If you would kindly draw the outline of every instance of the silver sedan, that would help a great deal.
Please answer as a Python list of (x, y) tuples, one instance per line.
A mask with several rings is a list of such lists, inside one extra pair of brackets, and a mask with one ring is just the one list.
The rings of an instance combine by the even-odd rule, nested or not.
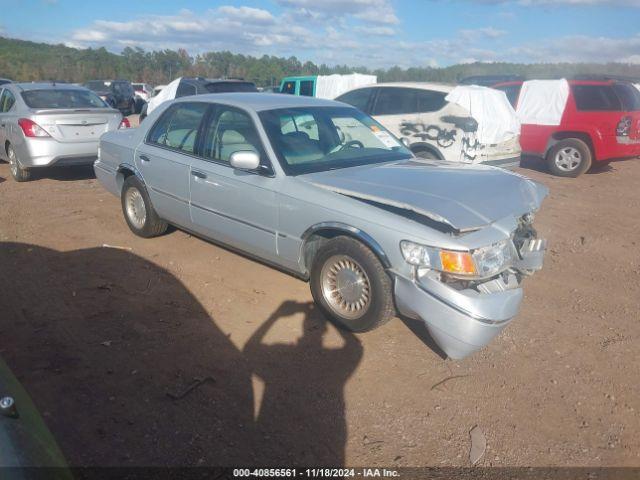
[(398, 313), (423, 321), (437, 344), (452, 358), (463, 358), (485, 345), (517, 315), (523, 296), (522, 279), (542, 267), (545, 245), (532, 227), (533, 215), (548, 192), (545, 187), (519, 175), (489, 166), (470, 166), (418, 159), (379, 123), (353, 107), (341, 103), (311, 98), (251, 93), (233, 93), (187, 97), (161, 105), (138, 129), (106, 134), (101, 139), (100, 157), (93, 166), (98, 180), (120, 199), (127, 226), (138, 236), (151, 237), (164, 233), (169, 223), (231, 247), (308, 280), (316, 303), (336, 325), (359, 333), (376, 328)]
[(0, 158), (7, 160), (11, 166), (11, 174), (16, 181), (22, 182), (30, 179), (32, 169), (42, 167), (72, 165), (91, 164), (97, 159), (99, 138), (102, 134), (128, 125), (123, 119), (119, 111), (113, 109), (93, 93), (85, 88), (72, 85), (48, 83), (10, 83), (0, 86)]

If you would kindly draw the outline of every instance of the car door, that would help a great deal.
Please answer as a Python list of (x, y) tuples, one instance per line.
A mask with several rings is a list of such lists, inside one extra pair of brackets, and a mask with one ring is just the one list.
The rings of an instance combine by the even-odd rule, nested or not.
[[(198, 157), (192, 159), (190, 177), (190, 211), (194, 230), (207, 236), (264, 259), (272, 261), (277, 261), (276, 236), (278, 218), (277, 195), (271, 165), (266, 155), (253, 120), (247, 111), (225, 105), (215, 105), (209, 114), (202, 130), (202, 138)], [(260, 173), (236, 170), (230, 166), (230, 157), (236, 151), (255, 151), (261, 156), (261, 169)]]
[(201, 125), (209, 104), (198, 102), (179, 102), (169, 107), (160, 117), (150, 129), (145, 139), (136, 149), (135, 160), (136, 167), (143, 177), (153, 205), (161, 217), (171, 222), (187, 227), (190, 223), (189, 204), (189, 180), (191, 163), (199, 137)]
[[(7, 100), (7, 94), (8, 90), (0, 87), (0, 146), (4, 146), (6, 142), (7, 138), (7, 131), (8, 127), (7, 122), (7, 116), (5, 108), (5, 104)], [(0, 148), (0, 158), (6, 158), (6, 153), (4, 148)]]
[(428, 146), (440, 156), (447, 160), (460, 161), (461, 142), (456, 133), (454, 125), (447, 125), (441, 118), (448, 113), (455, 113), (446, 111), (449, 106), (445, 99), (446, 93), (431, 90), (402, 87), (379, 87), (371, 108), (371, 115), (399, 138), (405, 138), (415, 153)]
[[(7, 155), (5, 149), (3, 148), (7, 141), (10, 140), (10, 130), (12, 126), (10, 122), (10, 117), (13, 115), (11, 111), (15, 103), (15, 97), (9, 89), (3, 88), (0, 92), (0, 158), (4, 158), (7, 159)], [(13, 121), (15, 122), (15, 117)]]

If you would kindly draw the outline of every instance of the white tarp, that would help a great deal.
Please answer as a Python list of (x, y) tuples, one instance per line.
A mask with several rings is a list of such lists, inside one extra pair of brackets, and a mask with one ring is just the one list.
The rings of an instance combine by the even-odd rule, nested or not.
[(179, 77), (171, 82), (165, 87), (155, 96), (150, 99), (147, 105), (147, 115), (150, 114), (153, 110), (166, 101), (172, 100), (176, 98), (176, 94), (180, 81), (182, 77)]
[(549, 125), (554, 126), (560, 125), (561, 120), (566, 106), (569, 93), (569, 86), (566, 79), (559, 80), (530, 80), (523, 83), (518, 102), (517, 111), (518, 118), (521, 124)]
[(640, 83), (637, 83), (633, 85), (637, 88), (635, 89), (638, 89), (640, 92)]
[(455, 87), (446, 97), (447, 101), (458, 105), (467, 110), (478, 123), (477, 140), (483, 144), (498, 144), (512, 139), (520, 134), (520, 126), (513, 108), (509, 102), (504, 92), (486, 87), (473, 85), (461, 85)]
[(318, 75), (316, 82), (316, 97), (326, 99), (334, 99), (341, 94), (356, 88), (377, 83), (377, 77), (373, 75), (367, 75), (354, 73), (345, 75), (335, 74), (327, 76)]

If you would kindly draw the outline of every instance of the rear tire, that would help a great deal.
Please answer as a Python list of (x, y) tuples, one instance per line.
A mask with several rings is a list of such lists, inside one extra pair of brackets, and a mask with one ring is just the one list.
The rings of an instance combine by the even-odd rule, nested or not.
[(134, 234), (144, 238), (150, 238), (161, 235), (166, 232), (168, 225), (164, 220), (160, 219), (152, 205), (147, 191), (144, 185), (134, 174), (125, 179), (121, 194), (121, 201), (123, 213), (126, 221), (129, 227)]
[(558, 142), (551, 148), (547, 154), (546, 160), (549, 169), (554, 175), (564, 177), (577, 177), (590, 169), (593, 161), (591, 150), (585, 142), (576, 138), (569, 138)]
[(391, 280), (377, 256), (368, 248), (360, 242), (349, 237), (339, 236), (328, 241), (316, 254), (312, 264), (310, 283), (311, 292), (316, 303), (323, 311), (329, 320), (341, 328), (354, 332), (364, 332), (372, 330), (388, 322), (395, 314)]
[(25, 182), (31, 180), (31, 173), (32, 173), (29, 169), (22, 167), (13, 147), (9, 144), (7, 147), (7, 154), (9, 161), (11, 174), (15, 181), (20, 182)]

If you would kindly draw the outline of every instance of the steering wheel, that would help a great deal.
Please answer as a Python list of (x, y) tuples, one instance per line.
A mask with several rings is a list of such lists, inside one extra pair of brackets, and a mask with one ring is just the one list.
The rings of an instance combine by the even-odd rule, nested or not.
[(347, 148), (357, 147), (360, 148), (364, 148), (364, 144), (361, 141), (357, 140), (352, 140), (345, 143), (345, 144), (340, 147), (339, 151), (343, 150)]

